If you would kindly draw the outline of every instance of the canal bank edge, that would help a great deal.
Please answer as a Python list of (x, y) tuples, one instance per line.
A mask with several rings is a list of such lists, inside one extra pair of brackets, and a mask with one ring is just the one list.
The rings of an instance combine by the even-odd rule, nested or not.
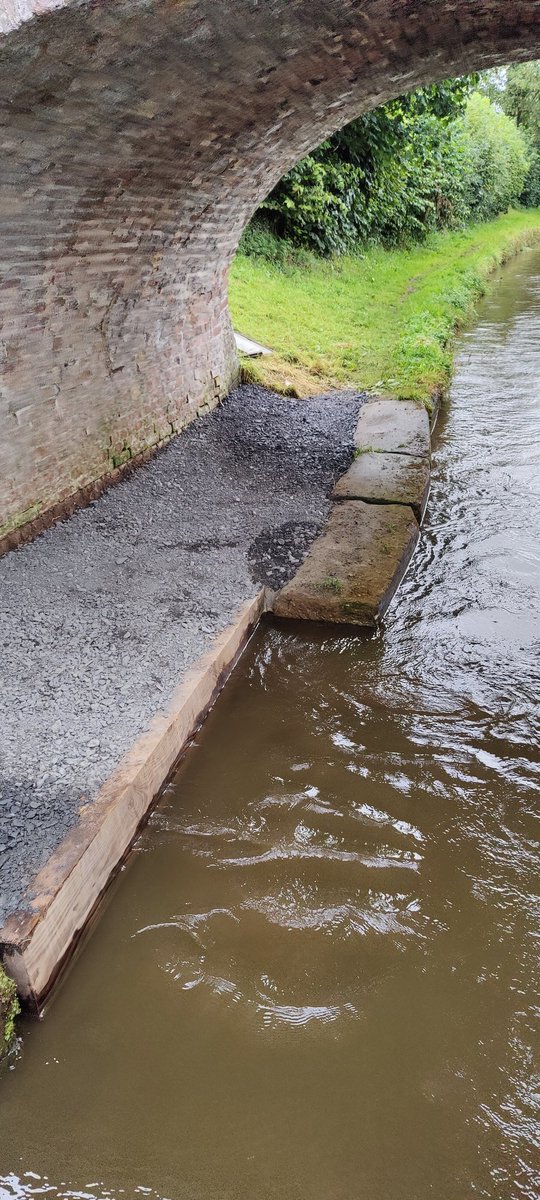
[[(157, 715), (103, 786), (94, 802), (83, 809), (78, 827), (70, 832), (35, 880), (27, 910), (13, 914), (0, 931), (0, 958), (15, 983), (23, 1001), (38, 1010), (74, 951), (106, 891), (128, 853), (157, 796), (230, 673), (252, 631), (264, 611), (279, 611), (284, 602), (285, 587), (273, 598), (264, 588), (252, 599), (181, 684), (168, 711)], [(346, 612), (346, 623), (377, 626), (406, 570), (416, 544), (429, 490), (430, 460), (429, 417), (422, 403), (385, 399), (367, 401), (357, 427), (355, 462), (336, 484), (331, 497), (335, 502), (327, 523), (307, 556), (326, 535), (336, 507), (345, 508), (343, 501), (381, 508), (398, 503), (416, 518), (412, 536), (393, 566), (390, 582), (368, 616)], [(403, 415), (411, 403), (428, 427), (428, 447), (402, 437), (385, 440), (382, 427), (368, 432), (365, 420), (384, 415)], [(325, 594), (334, 600), (341, 589), (336, 568), (319, 578), (318, 599)], [(432, 396), (432, 422), (434, 426), (441, 396), (437, 390)], [(4, 1025), (11, 1036), (14, 1008), (3, 1026), (0, 1012), (0, 1034)], [(405, 464), (406, 455), (415, 463), (416, 475)], [(335, 620), (328, 612), (316, 619)], [(526, 247), (514, 244), (510, 254)]]
[[(147, 731), (141, 736), (100, 791), (95, 801), (82, 810), (80, 824), (69, 833), (35, 880), (28, 909), (12, 915), (0, 931), (0, 958), (24, 1002), (38, 1010), (71, 956), (91, 918), (125, 858), (154, 801), (233, 668), (263, 611), (279, 613), (285, 588), (273, 600), (267, 590), (262, 588), (183, 681), (166, 714), (158, 714)], [(331, 498), (338, 504), (346, 499), (380, 506), (397, 501), (396, 487), (400, 486), (399, 504), (408, 501), (417, 521), (423, 518), (429, 489), (430, 453), (418, 454), (418, 448), (402, 442), (391, 446), (380, 435), (379, 444), (367, 443), (360, 420), (356, 435), (357, 460), (336, 485)], [(373, 485), (374, 456), (409, 455), (418, 464), (427, 462), (428, 480), (423, 492), (419, 491), (420, 472), (412, 494), (410, 476), (404, 484), (402, 459), (392, 464), (392, 500), (382, 494), (380, 476), (369, 497), (364, 494), (369, 477)], [(419, 536), (418, 524), (407, 553), (402, 553), (384, 595), (372, 613), (372, 628), (378, 624), (405, 572)], [(429, 434), (429, 418), (422, 402), (385, 399), (368, 401), (363, 411), (373, 417), (376, 404), (397, 407), (402, 413), (409, 404), (424, 412)], [(336, 595), (336, 573), (321, 578), (321, 592)], [(522, 241), (505, 248), (493, 270), (514, 253), (526, 248)], [(431, 399), (433, 429), (442, 395), (437, 389)], [(358, 458), (368, 455), (369, 462), (357, 469)], [(540, 230), (528, 231), (534, 242), (540, 238)], [(349, 610), (346, 624), (356, 623)], [(14, 1009), (6, 1028), (11, 1032)]]
[(218, 695), (263, 612), (269, 608), (264, 587), (244, 605), (234, 621), (216, 638), (210, 650), (182, 678), (167, 708), (155, 716), (149, 728), (136, 741), (98, 793), (96, 799), (81, 808), (78, 824), (70, 831), (36, 877), (26, 908), (11, 915), (0, 932), (0, 953), (7, 976), (15, 982), (18, 993), (26, 1005), (38, 1012), (73, 952), (90, 919), (125, 858), (156, 797)]
[[(0, 952), (8, 975), (14, 980), (21, 999), (29, 1008), (39, 1011), (75, 949), (133, 843), (152, 806), (234, 666), (263, 611), (272, 611), (279, 616), (344, 623), (370, 629), (378, 625), (407, 568), (419, 537), (419, 518), (425, 509), (430, 473), (430, 426), (427, 411), (421, 403), (372, 398), (363, 405), (354, 436), (356, 459), (332, 490), (333, 504), (325, 525), (293, 579), (274, 596), (263, 587), (179, 684), (166, 711), (157, 714), (100, 790), (95, 800), (82, 807), (78, 823), (67, 835), (34, 880), (27, 907), (11, 915), (0, 932)], [(365, 461), (370, 463), (368, 472), (354, 469)], [(311, 574), (311, 590), (302, 582)]]

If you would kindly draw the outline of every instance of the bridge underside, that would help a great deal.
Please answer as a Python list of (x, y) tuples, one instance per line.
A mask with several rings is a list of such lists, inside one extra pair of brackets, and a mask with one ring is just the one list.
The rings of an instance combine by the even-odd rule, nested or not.
[(225, 394), (236, 376), (237, 362), (227, 303), (227, 269), (246, 221), (282, 174), (322, 138), (368, 108), (421, 83), (512, 60), (540, 57), (540, 0), (304, 0), (7, 0), (0, 9), (0, 122), (2, 137), (0, 214), (0, 536), (50, 508), (179, 429), (201, 409)]

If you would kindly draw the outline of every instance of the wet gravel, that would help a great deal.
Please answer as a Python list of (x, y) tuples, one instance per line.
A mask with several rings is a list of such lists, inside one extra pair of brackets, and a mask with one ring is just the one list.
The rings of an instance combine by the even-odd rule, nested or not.
[(255, 591), (257, 584), (281, 587), (303, 559), (329, 508), (327, 493), (352, 459), (352, 439), (362, 396), (351, 391), (300, 401), (282, 398), (253, 385), (238, 388), (219, 409), (192, 424), (185, 433), (130, 478), (34, 542), (0, 559), (0, 922), (21, 903), (33, 877), (76, 818), (81, 802), (92, 797), (157, 711), (166, 704), (180, 678)]
[(259, 579), (272, 589), (277, 591), (285, 584), (302, 561), (319, 530), (319, 523), (315, 521), (291, 521), (273, 529), (263, 531), (251, 544), (248, 554), (248, 562), (253, 578)]

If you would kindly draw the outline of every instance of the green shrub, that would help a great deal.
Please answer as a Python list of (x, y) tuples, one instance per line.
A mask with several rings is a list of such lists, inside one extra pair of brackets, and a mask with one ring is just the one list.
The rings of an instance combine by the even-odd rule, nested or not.
[(526, 207), (536, 207), (540, 202), (540, 61), (531, 61), (493, 69), (486, 72), (481, 76), (481, 89), (507, 116), (513, 119), (520, 130), (526, 135), (529, 152), (530, 167), (520, 199)]
[(0, 1058), (11, 1048), (15, 1035), (15, 1020), (20, 1011), (20, 1007), (15, 984), (11, 978), (6, 975), (2, 967), (0, 965)]
[(516, 205), (522, 195), (530, 167), (530, 151), (526, 136), (517, 126), (514, 120), (495, 108), (487, 97), (476, 93), (469, 98), (461, 126), (465, 141), (466, 153), (466, 175), (465, 198), (472, 219), (488, 219)]
[(484, 95), (470, 94), (471, 78), (420, 89), (355, 120), (303, 159), (286, 175), (262, 205), (256, 219), (242, 237), (240, 252), (262, 258), (283, 269), (299, 263), (301, 250), (323, 255), (352, 252), (375, 243), (393, 247), (421, 241), (433, 230), (462, 227), (468, 220), (489, 219), (522, 200), (535, 205), (540, 197), (540, 161), (532, 151), (529, 136)]
[(256, 217), (247, 225), (242, 235), (238, 249), (241, 254), (258, 257), (267, 261), (273, 265), (282, 268), (308, 265), (311, 257), (309, 253), (288, 239), (279, 236), (262, 221)]
[(540, 206), (540, 154), (538, 150), (535, 146), (530, 144), (529, 153), (529, 169), (520, 198), (521, 203), (526, 207), (533, 208)]

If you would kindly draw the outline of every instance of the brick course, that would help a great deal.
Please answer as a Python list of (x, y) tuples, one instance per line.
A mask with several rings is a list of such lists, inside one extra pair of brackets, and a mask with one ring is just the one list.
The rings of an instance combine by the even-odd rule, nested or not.
[(362, 111), (423, 82), (514, 60), (540, 57), (540, 0), (259, 0), (3, 0), (0, 13), (0, 533), (35, 518), (183, 427), (203, 407), (214, 404), (229, 388), (238, 368), (227, 305), (227, 267), (246, 221), (280, 176), (321, 139)]

